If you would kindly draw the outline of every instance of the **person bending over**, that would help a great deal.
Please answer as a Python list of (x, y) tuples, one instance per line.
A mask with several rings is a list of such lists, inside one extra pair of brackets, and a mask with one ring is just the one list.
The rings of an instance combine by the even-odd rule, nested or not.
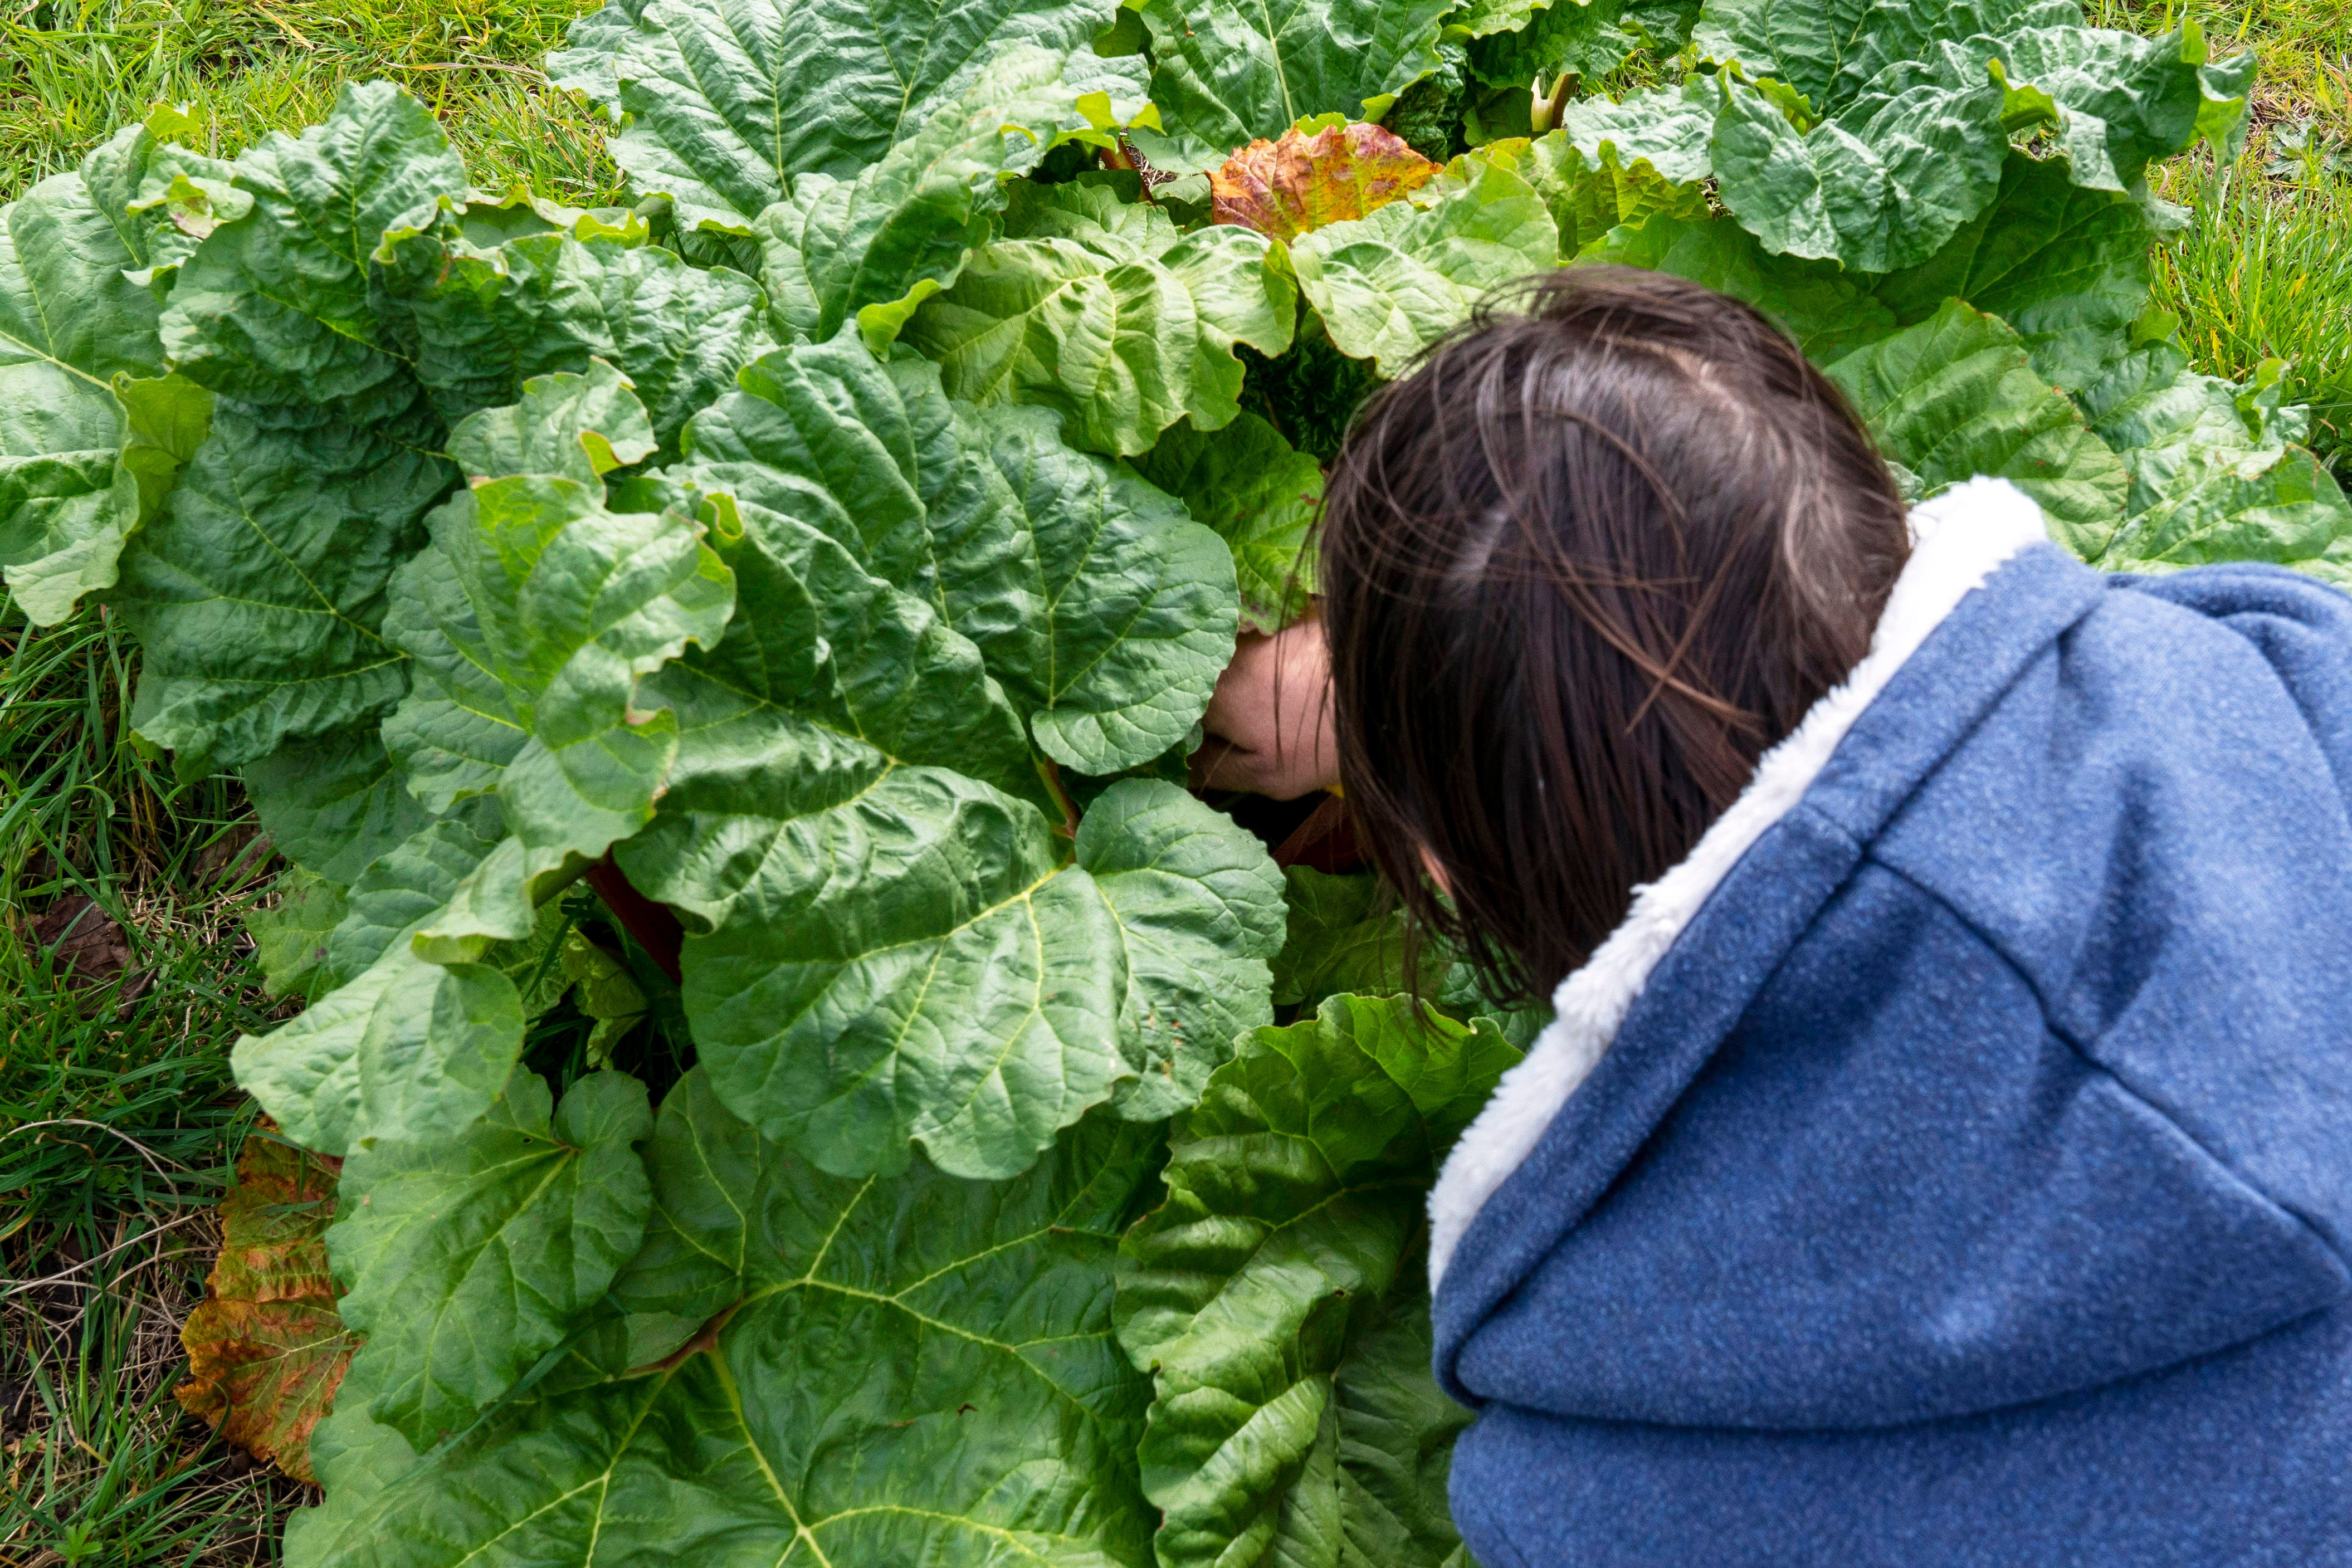
[(1286, 795), (1337, 783), (1409, 918), (1454, 945), (1500, 998), (1549, 997), (1557, 1015), (1451, 1153), (1429, 1203), (1436, 1375), (1476, 1416), (1451, 1461), (1454, 1518), (1485, 1568), (2347, 1563), (2352, 1552), (2352, 598), (2290, 570), (2227, 564), (2158, 577), (2102, 576), (2054, 548), (2026, 494), (1979, 477), (1911, 508), (1851, 408), (1786, 338), (1748, 307), (1670, 277), (1595, 267), (1559, 273), (1478, 317), (1363, 409), (1330, 476), (1320, 532), (1318, 617), (1242, 650), (1211, 708), (1203, 780)]

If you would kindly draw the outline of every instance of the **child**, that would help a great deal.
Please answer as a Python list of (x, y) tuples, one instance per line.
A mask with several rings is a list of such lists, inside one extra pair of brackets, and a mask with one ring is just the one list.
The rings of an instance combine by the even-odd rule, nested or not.
[[(2102, 577), (2048, 543), (2038, 508), (2006, 482), (1974, 479), (1911, 511), (1843, 398), (1755, 311), (1675, 278), (1597, 267), (1562, 273), (1456, 334), (1365, 409), (1330, 479), (1321, 538), (1322, 618), (1243, 651), (1211, 711), (1213, 782), (1293, 793), (1336, 779), (1412, 918), (1453, 940), (1501, 995), (1551, 995), (1558, 1015), (1454, 1150), (1430, 1202), (1437, 1375), (1479, 1415), (1452, 1460), (1455, 1521), (1486, 1567), (2352, 1563), (2352, 601), (2303, 575), (2252, 564), (2136, 579)], [(1328, 663), (1329, 707), (1302, 701)]]

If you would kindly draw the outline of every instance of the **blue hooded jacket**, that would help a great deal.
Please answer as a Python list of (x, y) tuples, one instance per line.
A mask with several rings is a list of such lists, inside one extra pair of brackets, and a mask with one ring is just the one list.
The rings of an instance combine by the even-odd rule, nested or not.
[(1863, 664), (1764, 760), (1748, 791), (1558, 994), (1558, 1016), (1454, 1149), (1431, 1200), (1437, 1375), (1480, 1416), (1455, 1449), (1450, 1488), (1458, 1527), (1485, 1568), (2264, 1564), (2352, 1564), (2352, 597), (2282, 569), (2223, 565), (2152, 580), (2103, 577), (2046, 543), (2039, 511), (2008, 485), (1979, 479), (1918, 511), (1916, 545)]

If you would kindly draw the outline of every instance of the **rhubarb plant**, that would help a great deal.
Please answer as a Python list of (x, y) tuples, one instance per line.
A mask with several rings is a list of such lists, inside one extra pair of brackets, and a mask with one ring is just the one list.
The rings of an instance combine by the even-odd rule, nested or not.
[[(1843, 387), (1916, 498), (1982, 473), (2020, 484), (2084, 560), (2137, 572), (2260, 559), (2352, 584), (2352, 514), (2269, 370), (2244, 385), (2194, 373), (2149, 295), (2149, 256), (2180, 219), (2149, 187), (2152, 162), (2242, 136), (2252, 57), (2216, 57), (2193, 23), (2153, 39), (2089, 27), (2074, 0), (1286, 2), (999, 0), (857, 8), (819, 0), (615, 0), (577, 22), (550, 76), (598, 106), (630, 204), (591, 211), (473, 185), (430, 112), (388, 84), (348, 88), (324, 122), (221, 158), (168, 106), (0, 208), (0, 561), (16, 611), (45, 624), (100, 601), (141, 643), (133, 739), (191, 775), (235, 771), (289, 871), (252, 926), (269, 988), (301, 1010), (236, 1045), (236, 1071), (278, 1129), (229, 1218), (260, 1262), (223, 1258), (185, 1402), (325, 1489), (286, 1541), (299, 1564), (626, 1562), (1443, 1564), (1463, 1557), (1444, 1507), (1445, 1455), (1463, 1420), (1429, 1378), (1421, 1199), (1448, 1145), (1547, 1015), (1493, 1004), (1445, 952), (1423, 951), (1416, 1002), (1394, 907), (1367, 873), (1287, 864), (1184, 779), (1233, 642), (1309, 613), (1321, 476), (1359, 398), (1526, 275), (1598, 261), (1673, 271), (1755, 304)], [(1636, 52), (1655, 87), (1608, 91)]]

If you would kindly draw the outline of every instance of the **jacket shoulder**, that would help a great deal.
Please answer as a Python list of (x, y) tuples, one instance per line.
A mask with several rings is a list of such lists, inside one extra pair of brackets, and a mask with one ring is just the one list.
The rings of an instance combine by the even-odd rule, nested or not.
[(2337, 1151), (2352, 1146), (2352, 974), (2340, 956), (2352, 946), (2352, 599), (2280, 568), (2228, 567), (2119, 583), (2030, 664), (1870, 845), (1869, 856), (1937, 895), (2015, 967), (2038, 998), (2052, 1030), (2263, 1192), (2310, 1220), (2340, 1255), (2352, 1256), (2352, 1191)]

